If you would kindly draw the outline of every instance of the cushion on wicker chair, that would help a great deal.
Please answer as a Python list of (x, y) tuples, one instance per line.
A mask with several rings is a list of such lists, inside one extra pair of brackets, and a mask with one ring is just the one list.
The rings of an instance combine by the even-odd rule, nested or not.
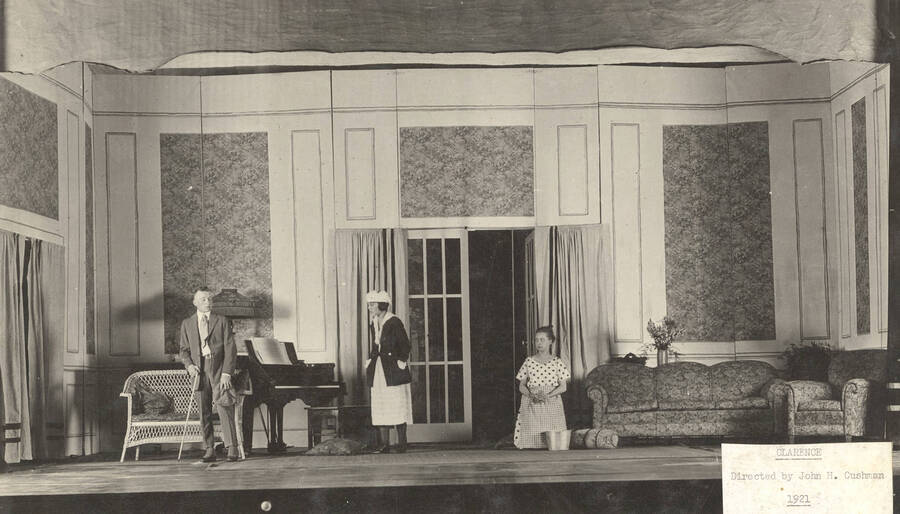
[[(132, 422), (148, 422), (171, 421), (185, 422), (186, 412), (170, 411), (168, 412), (155, 414), (155, 413), (146, 412), (132, 416)], [(198, 413), (192, 412), (190, 419), (190, 421), (196, 422), (200, 419)]]

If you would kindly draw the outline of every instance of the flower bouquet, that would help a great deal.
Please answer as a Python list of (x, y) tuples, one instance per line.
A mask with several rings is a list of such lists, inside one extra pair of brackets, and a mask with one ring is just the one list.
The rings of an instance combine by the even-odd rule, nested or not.
[(647, 330), (653, 340), (644, 344), (643, 351), (644, 355), (653, 350), (656, 350), (658, 365), (667, 364), (669, 355), (677, 356), (678, 354), (673, 345), (676, 339), (683, 331), (674, 319), (665, 316), (660, 322), (655, 322), (651, 319), (648, 319)]

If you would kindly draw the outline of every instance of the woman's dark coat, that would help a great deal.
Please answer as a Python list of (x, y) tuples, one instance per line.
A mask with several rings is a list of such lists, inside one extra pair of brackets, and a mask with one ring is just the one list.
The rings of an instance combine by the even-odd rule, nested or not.
[[(408, 362), (411, 346), (405, 328), (399, 318), (394, 316), (383, 323), (379, 344), (372, 346), (369, 357), (370, 361), (366, 367), (367, 385), (372, 388), (375, 374), (376, 357), (381, 357), (377, 361), (381, 362), (387, 386), (394, 386), (411, 383), (411, 376), (408, 364), (402, 370), (398, 365), (398, 361)], [(370, 340), (374, 340), (374, 328), (370, 323)]]

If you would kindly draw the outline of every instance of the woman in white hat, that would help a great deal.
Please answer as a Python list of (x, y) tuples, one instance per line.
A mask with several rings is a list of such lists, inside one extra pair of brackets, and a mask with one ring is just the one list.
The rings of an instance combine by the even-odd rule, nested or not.
[(379, 443), (375, 453), (390, 452), (389, 444), (390, 426), (396, 426), (398, 440), (397, 453), (405, 453), (407, 445), (406, 429), (408, 423), (412, 423), (411, 376), (407, 363), (411, 348), (407, 333), (402, 322), (392, 313), (388, 311), (391, 301), (390, 295), (385, 291), (371, 291), (365, 296), (370, 317), (370, 330), (373, 343), (366, 369), (367, 381), (371, 394), (371, 411), (372, 425), (379, 427)]

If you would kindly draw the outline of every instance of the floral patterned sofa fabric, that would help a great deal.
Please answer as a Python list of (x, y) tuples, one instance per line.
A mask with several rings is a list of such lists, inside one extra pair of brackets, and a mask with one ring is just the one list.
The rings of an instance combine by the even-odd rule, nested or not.
[(593, 428), (613, 429), (620, 436), (644, 437), (661, 436), (717, 436), (724, 435), (763, 436), (772, 434), (774, 427), (773, 411), (771, 402), (773, 386), (782, 382), (773, 366), (761, 361), (729, 361), (710, 366), (694, 362), (675, 362), (652, 368), (637, 364), (612, 363), (598, 366), (586, 378), (586, 390), (593, 403)]
[(887, 352), (883, 350), (857, 350), (839, 352), (833, 355), (828, 370), (828, 383), (803, 380), (787, 382), (777, 387), (775, 394), (777, 404), (783, 404), (786, 415), (786, 430), (789, 442), (793, 443), (796, 436), (844, 436), (846, 440), (865, 435), (881, 436), (885, 398), (885, 386), (887, 379)]
[(710, 393), (710, 382), (707, 366), (694, 362), (674, 362), (655, 368), (656, 394), (660, 409), (667, 410), (682, 410), (714, 408)]
[[(599, 401), (607, 412), (631, 412), (655, 410), (658, 404), (656, 399), (654, 375), (652, 369), (638, 363), (612, 363), (604, 365), (604, 372), (598, 372), (598, 367), (586, 376), (585, 383), (588, 395), (595, 403)], [(591, 397), (591, 390), (597, 397)]]

